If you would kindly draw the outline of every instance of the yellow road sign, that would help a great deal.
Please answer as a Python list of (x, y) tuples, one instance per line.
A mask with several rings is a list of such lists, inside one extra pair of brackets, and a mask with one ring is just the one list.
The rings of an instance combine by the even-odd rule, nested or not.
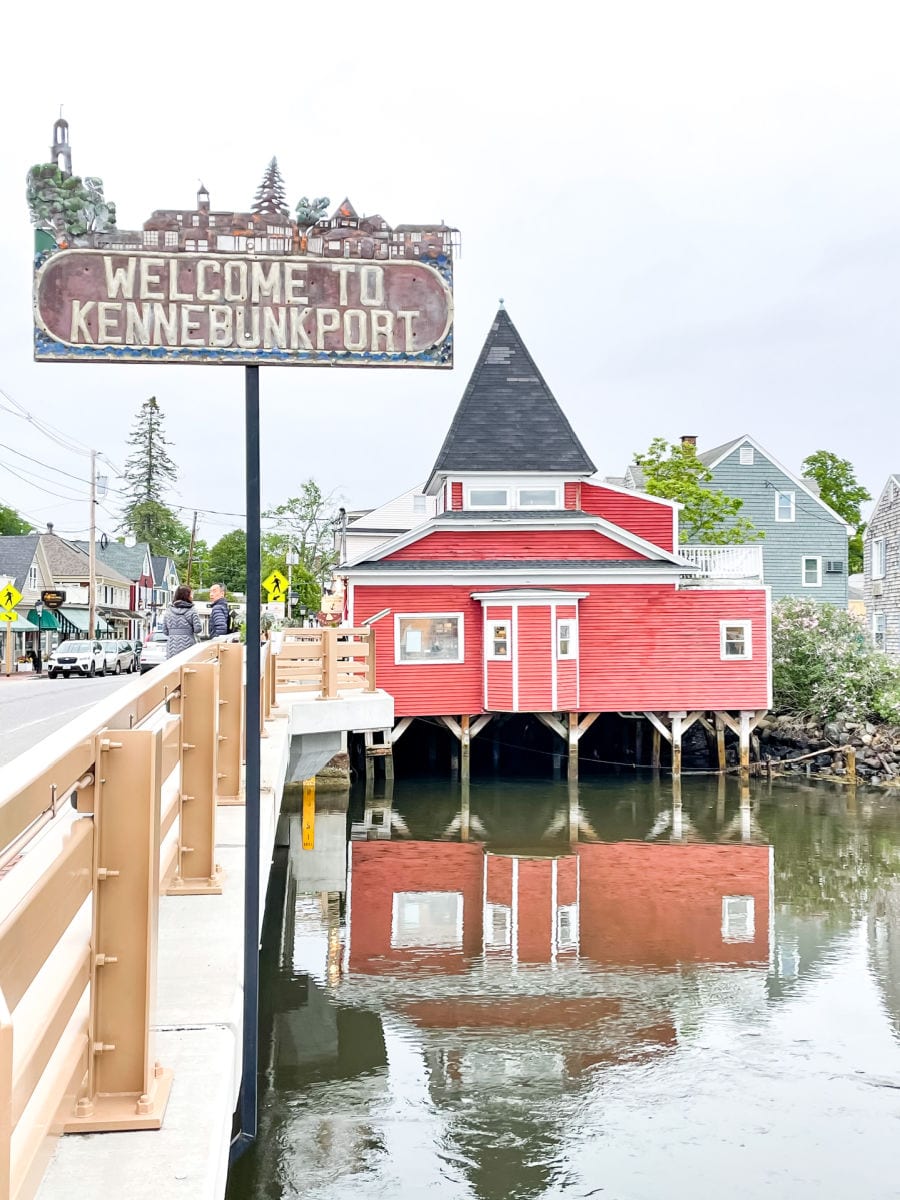
[(22, 594), (13, 584), (9, 583), (0, 590), (0, 606), (10, 609), (15, 608), (22, 599)]
[(263, 586), (268, 594), (269, 602), (279, 602), (285, 600), (288, 587), (288, 581), (284, 575), (276, 569), (271, 572), (263, 582)]
[(4, 609), (0, 609), (0, 621), (6, 621), (11, 622), (15, 620), (17, 616), (16, 612)]

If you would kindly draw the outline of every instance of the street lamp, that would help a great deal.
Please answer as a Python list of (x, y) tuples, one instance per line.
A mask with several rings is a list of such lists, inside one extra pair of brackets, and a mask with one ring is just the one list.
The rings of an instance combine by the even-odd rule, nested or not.
[(39, 598), (34, 601), (34, 608), (37, 619), (38, 638), (37, 651), (37, 659), (35, 666), (38, 674), (42, 674), (43, 644), (43, 616), (44, 604), (43, 599)]

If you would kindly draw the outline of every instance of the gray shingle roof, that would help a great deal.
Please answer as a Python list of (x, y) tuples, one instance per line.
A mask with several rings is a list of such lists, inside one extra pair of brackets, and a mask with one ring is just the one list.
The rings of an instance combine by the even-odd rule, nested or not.
[(40, 537), (37, 533), (26, 535), (8, 535), (0, 536), (0, 576), (12, 576), (16, 589), (24, 591), (24, 583), (36, 552)]
[[(89, 552), (73, 542), (69, 542), (55, 534), (44, 534), (42, 538), (43, 547), (52, 576), (56, 580), (60, 578), (87, 579), (89, 572)], [(112, 566), (104, 563), (98, 556), (97, 560), (100, 565), (98, 572), (107, 582), (127, 584), (131, 581)]]
[(425, 559), (421, 560), (401, 559), (369, 560), (354, 564), (347, 569), (350, 573), (360, 571), (437, 571), (452, 570), (465, 571), (474, 570), (497, 571), (518, 569), (570, 571), (634, 569), (652, 567), (681, 571), (677, 564), (665, 559), (650, 559), (642, 558), (621, 560), (605, 559), (529, 559), (463, 560), (459, 559), (443, 560)]
[[(147, 543), (140, 542), (132, 546), (127, 546), (123, 543), (117, 542), (110, 542), (105, 549), (101, 549), (98, 543), (96, 554), (98, 560), (118, 572), (132, 582), (136, 582), (142, 574), (146, 554), (149, 548)], [(87, 541), (79, 541), (74, 543), (81, 549), (87, 552), (89, 548)]]
[(430, 475), (451, 471), (567, 471), (575, 475), (594, 474), (595, 468), (532, 359), (505, 309), (499, 309)]

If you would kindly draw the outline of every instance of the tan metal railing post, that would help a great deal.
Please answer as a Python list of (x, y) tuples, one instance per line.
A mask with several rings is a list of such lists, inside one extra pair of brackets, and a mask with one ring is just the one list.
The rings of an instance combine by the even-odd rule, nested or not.
[(271, 716), (272, 710), (278, 708), (277, 699), (277, 657), (274, 647), (274, 643), (270, 641), (269, 646), (268, 665), (268, 703), (269, 711), (268, 715)]
[(337, 698), (337, 628), (322, 628), (322, 690), (320, 698), (325, 699)]
[(376, 676), (376, 634), (374, 628), (368, 627), (368, 634), (367, 661), (367, 682), (366, 691), (371, 693), (377, 691)]
[(222, 889), (215, 860), (219, 686), (219, 665), (215, 661), (182, 667), (181, 674), (180, 814), (175, 876), (167, 890), (167, 895), (221, 894)]
[(11, 1018), (2, 991), (0, 991), (0, 1200), (10, 1200), (12, 1193), (12, 1161), (11, 1146), (13, 1127), (12, 1117), (13, 1099), (13, 1028)]
[(155, 1000), (158, 929), (162, 730), (103, 731), (95, 737), (96, 774), (94, 800), (93, 913), (89, 1066), (86, 1083), (73, 1112), (61, 1114), (64, 1132), (76, 1132), (160, 1128), (173, 1076), (154, 1062), (150, 1025)]
[(221, 644), (219, 652), (219, 729), (217, 741), (217, 762), (216, 766), (218, 802), (224, 804), (243, 803), (242, 786), (242, 748), (244, 695), (243, 676), (244, 651), (242, 644), (233, 642)]
[(259, 699), (259, 733), (261, 738), (266, 737), (265, 723), (267, 716), (266, 708), (267, 690), (267, 668), (268, 654), (270, 643), (264, 642), (260, 649), (260, 676)]

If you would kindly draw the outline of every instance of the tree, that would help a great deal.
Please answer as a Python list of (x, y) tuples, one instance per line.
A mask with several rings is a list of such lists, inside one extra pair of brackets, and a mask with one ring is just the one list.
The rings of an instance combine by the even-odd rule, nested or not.
[(281, 505), (266, 511), (262, 516), (277, 523), (276, 527), (263, 537), (264, 552), (285, 562), (289, 551), (294, 549), (299, 559), (299, 564), (320, 587), (326, 581), (339, 558), (334, 542), (334, 525), (336, 514), (333, 496), (324, 494), (314, 480), (310, 479), (301, 484), (300, 495), (290, 498)]
[(697, 455), (694, 446), (668, 443), (664, 438), (656, 437), (644, 454), (635, 454), (635, 462), (643, 471), (646, 491), (653, 495), (678, 501), (684, 506), (680, 515), (680, 541), (708, 544), (740, 544), (764, 538), (764, 532), (756, 529), (752, 522), (738, 515), (743, 502), (707, 485), (714, 476)]
[(162, 507), (165, 493), (177, 480), (177, 470), (167, 450), (171, 443), (165, 438), (163, 430), (164, 416), (155, 397), (150, 397), (142, 405), (136, 417), (133, 429), (127, 441), (133, 449), (125, 464), (122, 489), (125, 499), (120, 528), (127, 530), (134, 529), (134, 515), (137, 508), (150, 502)]
[(297, 223), (305, 231), (317, 225), (326, 215), (330, 201), (328, 197), (316, 197), (311, 200), (305, 196), (300, 199), (295, 210)]
[(0, 504), (0, 535), (21, 535), (28, 534), (32, 529), (32, 525), (21, 518), (13, 508)]
[(222, 582), (228, 591), (245, 593), (246, 589), (246, 570), (247, 536), (243, 529), (236, 529), (222, 536), (209, 550), (205, 568), (208, 575), (207, 583)]
[(164, 505), (152, 499), (132, 506), (128, 528), (134, 533), (137, 541), (149, 543), (152, 555), (168, 555), (175, 559), (181, 572), (186, 564), (190, 541), (190, 530)]
[(818, 483), (820, 498), (856, 530), (849, 539), (848, 562), (848, 573), (853, 574), (863, 571), (863, 535), (865, 528), (861, 515), (861, 503), (873, 499), (867, 489), (856, 481), (854, 468), (850, 462), (829, 451), (819, 450), (804, 459), (802, 466), (805, 476)]
[(275, 157), (273, 157), (266, 168), (263, 178), (257, 190), (252, 206), (252, 210), (255, 214), (276, 216), (287, 219), (289, 214), (284, 183)]
[(33, 223), (37, 228), (47, 230), (59, 239), (78, 239), (89, 233), (104, 233), (115, 227), (116, 221), (115, 204), (104, 199), (102, 179), (67, 175), (53, 163), (32, 166), (27, 178), (26, 197)]

